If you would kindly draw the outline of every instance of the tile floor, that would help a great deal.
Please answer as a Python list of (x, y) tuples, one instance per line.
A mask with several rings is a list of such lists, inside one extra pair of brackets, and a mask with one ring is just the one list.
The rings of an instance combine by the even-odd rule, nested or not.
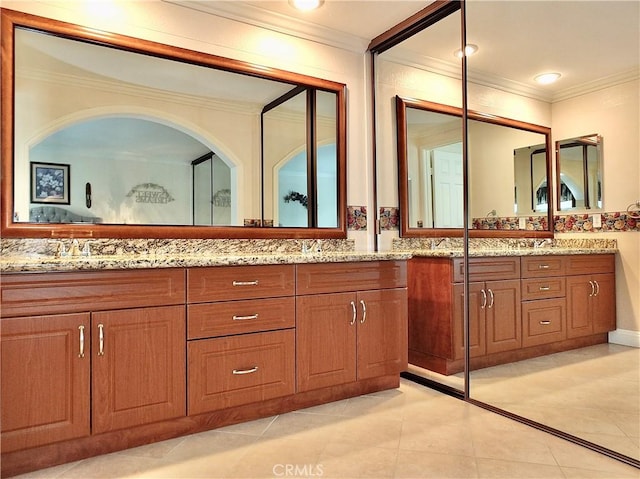
[(545, 478), (602, 478), (640, 478), (640, 470), (532, 428), (403, 379), (400, 388), (345, 400), (290, 413), (84, 460), (24, 475), (19, 478), (176, 478), (328, 478)]

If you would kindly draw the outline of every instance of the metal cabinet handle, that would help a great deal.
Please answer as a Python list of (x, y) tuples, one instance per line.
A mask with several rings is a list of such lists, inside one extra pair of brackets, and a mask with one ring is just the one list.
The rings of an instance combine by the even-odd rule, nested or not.
[(80, 358), (84, 358), (84, 353), (85, 341), (84, 330), (85, 326), (83, 325), (78, 326), (79, 332), (79, 352), (78, 357)]
[(350, 325), (354, 325), (356, 321), (357, 316), (357, 312), (355, 302), (353, 301), (350, 302), (352, 309), (352, 320), (350, 321)]
[(257, 314), (243, 316), (233, 315), (232, 319), (235, 321), (246, 320), (251, 320), (258, 319), (258, 313), (255, 313)]
[(235, 281), (235, 279), (232, 283), (233, 286), (252, 286), (260, 284), (258, 280), (248, 281)]
[(591, 286), (591, 294), (590, 292), (589, 296), (592, 297), (595, 295), (595, 285), (593, 281), (589, 281), (589, 283)]
[(254, 373), (258, 371), (258, 366), (255, 366), (252, 368), (240, 370), (236, 369), (233, 369), (232, 374), (235, 375), (242, 375)]
[(484, 309), (487, 305), (487, 295), (484, 289), (482, 289), (481, 292), (483, 298), (481, 306), (481, 309)]
[(540, 286), (539, 289), (539, 291), (548, 291), (552, 288), (549, 286)]
[(490, 310), (494, 305), (494, 294), (492, 290), (490, 289), (488, 289), (490, 296), (490, 303), (488, 307)]
[(600, 289), (599, 283), (595, 280), (594, 279), (595, 289), (596, 287), (595, 292), (594, 296), (595, 296), (599, 295)]
[(539, 321), (539, 324), (542, 325), (550, 325), (551, 323), (551, 321), (547, 320), (542, 320), (544, 321)]
[(364, 301), (365, 300), (360, 300), (360, 303), (362, 307), (363, 312), (363, 316), (360, 322), (360, 324), (363, 324), (366, 320), (367, 311), (366, 309), (366, 305)]
[(98, 324), (99, 338), (99, 345), (98, 356), (104, 356), (104, 325), (102, 324)]
[(539, 264), (538, 267), (538, 269), (548, 269), (551, 267), (547, 264)]

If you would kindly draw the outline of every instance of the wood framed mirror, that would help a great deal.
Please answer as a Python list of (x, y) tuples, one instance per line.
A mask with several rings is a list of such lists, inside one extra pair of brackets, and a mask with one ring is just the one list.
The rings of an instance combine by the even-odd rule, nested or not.
[[(341, 83), (93, 29), (18, 12), (2, 9), (2, 137), (1, 234), (6, 237), (204, 238), (346, 238), (346, 86)], [(270, 153), (270, 164), (263, 163), (267, 141), (259, 119), (265, 106), (296, 90), (307, 92), (319, 101), (302, 103), (282, 116), (297, 122), (306, 134), (287, 139), (288, 149)], [(305, 195), (314, 209), (311, 215), (300, 203), (285, 221), (272, 203), (284, 203), (292, 176), (280, 175), (277, 195), (271, 192), (274, 165), (279, 167), (301, 151), (305, 157), (296, 173), (304, 175)], [(69, 165), (69, 204), (56, 204), (55, 189), (45, 191), (55, 179), (43, 175), (36, 180), (42, 197), (33, 202), (30, 163)], [(318, 180), (330, 184), (330, 197), (317, 198)], [(114, 150), (108, 143), (121, 146)], [(320, 165), (319, 156), (328, 166)]]

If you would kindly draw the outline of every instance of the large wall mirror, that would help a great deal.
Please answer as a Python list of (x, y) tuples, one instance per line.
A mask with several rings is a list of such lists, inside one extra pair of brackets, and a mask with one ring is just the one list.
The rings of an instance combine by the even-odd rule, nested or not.
[(7, 10), (2, 10), (2, 235), (24, 237), (62, 235), (113, 237), (200, 237), (204, 238), (299, 237), (346, 237), (346, 104), (343, 84), (71, 25)]
[[(619, 110), (603, 111), (596, 126), (587, 124), (595, 116), (583, 114), (624, 102), (624, 91), (638, 81), (639, 9), (638, 2), (493, 2), (467, 0), (464, 5), (464, 23), (457, 14), (440, 15), (434, 23), (415, 18), (411, 25), (403, 24), (405, 35), (388, 50), (382, 41), (381, 53), (374, 52), (376, 122), (379, 204), (383, 206), (393, 205), (392, 183), (404, 180), (408, 203), (414, 197), (426, 204), (426, 194), (415, 187), (415, 178), (428, 164), (415, 145), (425, 140), (408, 126), (407, 157), (419, 160), (398, 176), (390, 165), (395, 157), (390, 145), (397, 144), (395, 118), (388, 101), (398, 95), (405, 100), (406, 125), (439, 124), (431, 130), (447, 140), (433, 141), (425, 151), (444, 149), (443, 154), (459, 154), (455, 144), (461, 136), (461, 122), (451, 112), (462, 107), (463, 80), (470, 110), (550, 128), (554, 141), (559, 141), (559, 173), (562, 179), (564, 149), (577, 148), (574, 171), (575, 182), (590, 189), (589, 208), (598, 208), (607, 189), (597, 185), (603, 171), (602, 140), (596, 169), (589, 144), (598, 142), (596, 132), (604, 137), (609, 151), (626, 144), (626, 137), (618, 136), (616, 146), (612, 138), (630, 119), (614, 117)], [(637, 436), (639, 420), (638, 357), (636, 348), (610, 342), (530, 359), (522, 358), (506, 364), (445, 375), (426, 370), (420, 372), (424, 379), (455, 390), (465, 389), (470, 400), (638, 467), (640, 458)], [(537, 216), (536, 209), (556, 210), (556, 201), (547, 193), (557, 187), (547, 172), (545, 186), (540, 171), (548, 168), (549, 145), (544, 132), (521, 145), (513, 144), (505, 171), (483, 167), (487, 174), (482, 186), (491, 188), (496, 197), (509, 198), (512, 213)], [(466, 73), (452, 54), (462, 45), (460, 24), (465, 23), (466, 42), (479, 46), (475, 55), (466, 58)], [(431, 235), (419, 206), (407, 215), (408, 235), (419, 229), (422, 236)], [(532, 78), (550, 69), (564, 73), (557, 85), (538, 86)], [(473, 163), (473, 153), (486, 138), (473, 137), (473, 119), (469, 115), (468, 160)], [(469, 164), (469, 210), (473, 211), (475, 183), (473, 165)], [(448, 106), (449, 111), (417, 108), (417, 99)], [(578, 199), (584, 192), (573, 193), (576, 210), (587, 208)], [(480, 213), (491, 217), (494, 206), (485, 203)], [(436, 9), (461, 2), (434, 2)], [(624, 303), (629, 291), (623, 291), (616, 296)], [(434, 229), (438, 233), (450, 234), (448, 229)], [(536, 232), (515, 232), (530, 237)], [(552, 225), (544, 234), (552, 237)], [(608, 35), (593, 35), (596, 30)]]
[[(523, 230), (529, 224), (529, 231), (534, 231), (532, 217), (543, 218), (536, 225), (548, 225), (550, 210), (548, 202), (551, 180), (550, 128), (468, 110), (467, 126), (469, 167), (469, 226), (477, 233), (483, 234), (483, 228), (511, 229), (512, 225), (499, 218), (510, 217), (526, 219)], [(403, 238), (430, 235), (461, 235), (459, 229), (464, 226), (463, 164), (462, 157), (462, 109), (432, 102), (396, 97), (400, 215), (400, 233)]]

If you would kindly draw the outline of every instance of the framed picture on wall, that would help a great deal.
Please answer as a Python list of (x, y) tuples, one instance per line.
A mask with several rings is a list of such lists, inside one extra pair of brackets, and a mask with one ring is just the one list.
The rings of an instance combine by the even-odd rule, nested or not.
[(70, 204), (70, 165), (62, 164), (31, 162), (31, 203), (60, 204)]

